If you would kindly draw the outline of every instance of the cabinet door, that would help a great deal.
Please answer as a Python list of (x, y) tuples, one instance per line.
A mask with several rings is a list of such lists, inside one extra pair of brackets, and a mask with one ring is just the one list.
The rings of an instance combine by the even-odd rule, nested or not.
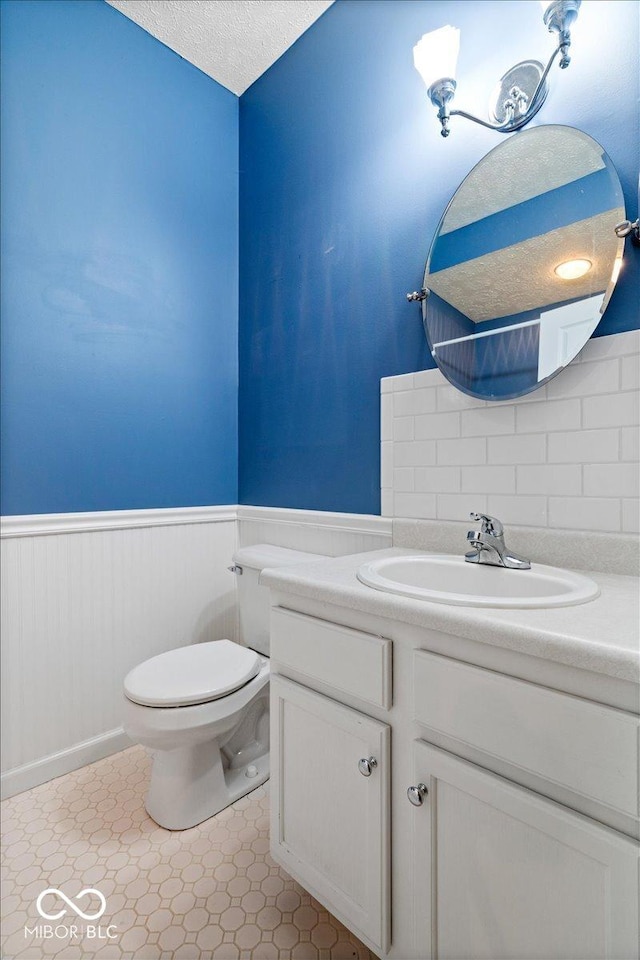
[[(271, 789), (272, 811), (271, 847), (275, 859), (354, 932), (358, 932), (384, 953), (389, 946), (389, 752), (390, 727), (279, 676), (271, 676)], [(359, 761), (374, 758), (369, 777), (359, 770)]]
[(585, 817), (418, 740), (414, 745), (414, 777), (429, 788), (422, 805), (406, 811), (413, 818), (416, 943), (420, 957), (455, 960), (630, 960), (638, 957), (638, 884), (639, 846), (633, 841)]

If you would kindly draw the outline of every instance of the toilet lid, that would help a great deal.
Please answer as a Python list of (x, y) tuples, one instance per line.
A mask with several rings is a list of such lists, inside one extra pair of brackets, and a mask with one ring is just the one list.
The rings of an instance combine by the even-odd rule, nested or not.
[(130, 671), (124, 681), (124, 690), (128, 699), (145, 706), (166, 707), (183, 706), (208, 702), (234, 692), (255, 677), (260, 669), (260, 658), (256, 652), (223, 638), (223, 640), (195, 644), (172, 650), (149, 659)]

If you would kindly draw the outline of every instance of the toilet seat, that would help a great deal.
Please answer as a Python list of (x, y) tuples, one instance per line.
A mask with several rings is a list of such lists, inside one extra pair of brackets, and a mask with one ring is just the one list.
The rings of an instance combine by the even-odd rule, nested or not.
[(260, 657), (256, 652), (231, 641), (225, 639), (186, 646), (163, 653), (144, 662), (129, 672), (124, 681), (124, 690), (128, 699), (143, 706), (160, 707), (178, 707), (205, 703), (227, 696), (240, 688), (257, 676), (260, 670)]

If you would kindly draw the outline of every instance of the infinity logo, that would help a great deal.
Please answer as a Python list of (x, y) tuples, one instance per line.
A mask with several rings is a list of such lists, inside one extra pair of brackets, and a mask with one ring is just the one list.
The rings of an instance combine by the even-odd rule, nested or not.
[(106, 909), (106, 900), (102, 893), (94, 888), (85, 888), (77, 895), (76, 900), (79, 900), (88, 895), (94, 895), (99, 899), (101, 906), (99, 910), (95, 913), (85, 913), (60, 890), (56, 888), (48, 888), (39, 894), (36, 903), (36, 908), (41, 916), (45, 919), (52, 920), (58, 920), (68, 912), (65, 908), (56, 913), (51, 914), (44, 911), (42, 907), (42, 902), (47, 895), (52, 894), (56, 896), (67, 904), (78, 916), (87, 921), (96, 920), (102, 916)]

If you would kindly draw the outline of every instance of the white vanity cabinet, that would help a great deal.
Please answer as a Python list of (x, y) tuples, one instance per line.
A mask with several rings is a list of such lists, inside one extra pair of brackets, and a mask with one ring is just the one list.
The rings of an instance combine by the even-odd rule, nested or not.
[(566, 808), (424, 742), (418, 740), (413, 745), (416, 786), (421, 785), (422, 804), (413, 809), (413, 870), (415, 897), (415, 942), (423, 960), (495, 960), (499, 958), (530, 958), (534, 960), (624, 960), (638, 955), (638, 848), (634, 842)]
[[(280, 592), (272, 609), (272, 851), (274, 858), (382, 958), (404, 960), (639, 960), (639, 882), (640, 722), (636, 714), (579, 694), (578, 688), (541, 684), (528, 660), (503, 660), (511, 668), (500, 673), (495, 653), (450, 635)], [(358, 761), (376, 760), (367, 777), (361, 774)]]
[(273, 856), (316, 897), (353, 930), (363, 935), (384, 954), (388, 948), (389, 932), (390, 827), (389, 822), (390, 726), (276, 675), (271, 680), (271, 724), (272, 802), (271, 843)]

